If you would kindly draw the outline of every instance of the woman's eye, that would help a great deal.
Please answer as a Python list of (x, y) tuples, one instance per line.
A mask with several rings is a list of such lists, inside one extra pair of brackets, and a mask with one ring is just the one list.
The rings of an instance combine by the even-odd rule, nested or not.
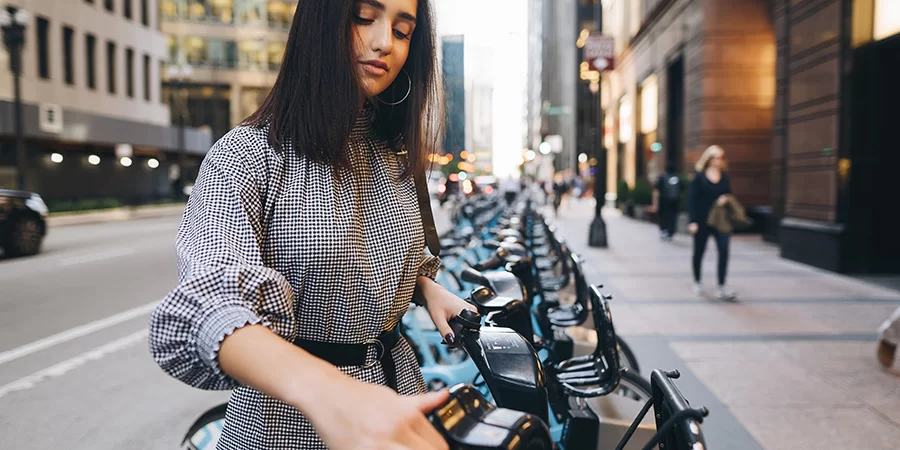
[(361, 24), (370, 24), (374, 22), (374, 20), (372, 19), (368, 19), (357, 15), (356, 17), (356, 21)]
[(408, 39), (410, 35), (406, 34), (405, 34), (397, 30), (394, 30), (394, 35), (399, 39)]

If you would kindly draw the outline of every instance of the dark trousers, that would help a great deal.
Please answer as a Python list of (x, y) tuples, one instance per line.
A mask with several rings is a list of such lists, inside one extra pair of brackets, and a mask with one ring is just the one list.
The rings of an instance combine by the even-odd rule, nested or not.
[(670, 237), (675, 234), (676, 226), (676, 221), (678, 213), (678, 207), (679, 205), (677, 201), (659, 200), (659, 226), (660, 230)]
[(708, 226), (704, 224), (699, 226), (698, 232), (694, 235), (693, 272), (695, 281), (699, 282), (701, 278), (701, 268), (703, 257), (708, 239), (711, 235), (715, 238), (718, 254), (718, 268), (717, 272), (719, 285), (724, 285), (725, 281), (729, 256), (729, 250), (730, 234), (721, 233), (714, 228)]

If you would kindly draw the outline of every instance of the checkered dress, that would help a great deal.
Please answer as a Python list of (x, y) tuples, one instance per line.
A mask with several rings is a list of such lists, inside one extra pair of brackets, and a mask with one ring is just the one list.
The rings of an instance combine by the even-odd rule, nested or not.
[[(425, 256), (423, 230), (412, 179), (399, 179), (403, 164), (373, 129), (373, 111), (365, 109), (353, 128), (348, 145), (352, 169), (335, 178), (331, 168), (296, 155), (289, 147), (279, 154), (268, 144), (266, 128), (237, 127), (215, 143), (203, 163), (177, 235), (180, 281), (153, 313), (150, 322), (150, 348), (153, 357), (166, 372), (189, 385), (204, 389), (233, 389), (219, 449), (309, 449), (325, 447), (307, 420), (294, 408), (235, 381), (221, 371), (216, 360), (220, 342), (240, 326), (262, 323), (290, 342), (296, 338), (338, 343), (360, 343), (396, 326), (411, 301), (417, 274), (433, 277), (440, 264), (439, 259)], [(397, 367), (398, 389), (403, 395), (425, 392), (424, 382), (411, 346), (402, 338), (392, 353)], [(339, 367), (344, 373), (366, 382), (386, 384), (380, 363), (370, 368)], [(369, 363), (377, 358), (374, 345), (368, 355)]]

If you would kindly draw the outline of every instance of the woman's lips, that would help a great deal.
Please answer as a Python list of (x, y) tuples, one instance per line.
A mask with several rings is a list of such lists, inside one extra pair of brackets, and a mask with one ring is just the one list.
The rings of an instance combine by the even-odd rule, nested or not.
[(382, 63), (374, 62), (362, 62), (361, 64), (366, 71), (371, 74), (377, 76), (385, 75), (388, 72), (386, 67)]

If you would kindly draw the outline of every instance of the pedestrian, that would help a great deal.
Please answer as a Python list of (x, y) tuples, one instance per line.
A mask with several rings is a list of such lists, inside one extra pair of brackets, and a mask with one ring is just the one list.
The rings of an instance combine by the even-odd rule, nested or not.
[(683, 189), (683, 186), (677, 173), (674, 162), (669, 162), (666, 167), (666, 171), (658, 177), (653, 194), (653, 205), (652, 210), (657, 211), (661, 238), (671, 240), (675, 233), (676, 227), (676, 222), (680, 207), (680, 201)]
[(552, 188), (553, 194), (553, 201), (554, 213), (558, 218), (558, 211), (563, 199), (563, 197), (569, 189), (569, 186), (566, 182), (561, 174), (557, 172), (554, 176)]
[(519, 181), (512, 177), (512, 175), (508, 175), (506, 179), (502, 182), (500, 187), (506, 201), (509, 206), (514, 202), (518, 195), (521, 190), (521, 186)]
[(898, 307), (888, 319), (883, 322), (879, 329), (880, 339), (877, 348), (877, 359), (882, 366), (893, 374), (900, 376), (900, 345), (900, 307)]
[(204, 160), (176, 237), (180, 281), (153, 312), (149, 326), (151, 355), (167, 373), (196, 388), (233, 391), (218, 449), (447, 448), (447, 444), (423, 415), (447, 400), (447, 391), (424, 395), (425, 387), (414, 352), (396, 328), (418, 289), (436, 327), (453, 343), (448, 320), (470, 305), (432, 281), (441, 261), (424, 253), (423, 225), (412, 175), (424, 173), (426, 162), (441, 137), (432, 126), (440, 117), (432, 8), (427, 0), (332, 1), (304, 0), (299, 3), (289, 33), (282, 68), (267, 98), (256, 112), (214, 144)]
[(708, 225), (708, 217), (714, 205), (725, 206), (728, 202), (727, 196), (732, 193), (730, 182), (726, 169), (724, 149), (714, 145), (706, 149), (696, 164), (696, 174), (691, 184), (688, 197), (689, 231), (694, 236), (692, 265), (694, 280), (693, 292), (698, 295), (704, 294), (701, 283), (702, 262), (708, 240), (711, 235), (714, 239), (717, 247), (718, 257), (717, 274), (718, 286), (715, 293), (717, 299), (730, 301), (736, 299), (736, 293), (726, 286), (726, 278), (729, 255), (730, 233), (721, 232), (715, 227)]

